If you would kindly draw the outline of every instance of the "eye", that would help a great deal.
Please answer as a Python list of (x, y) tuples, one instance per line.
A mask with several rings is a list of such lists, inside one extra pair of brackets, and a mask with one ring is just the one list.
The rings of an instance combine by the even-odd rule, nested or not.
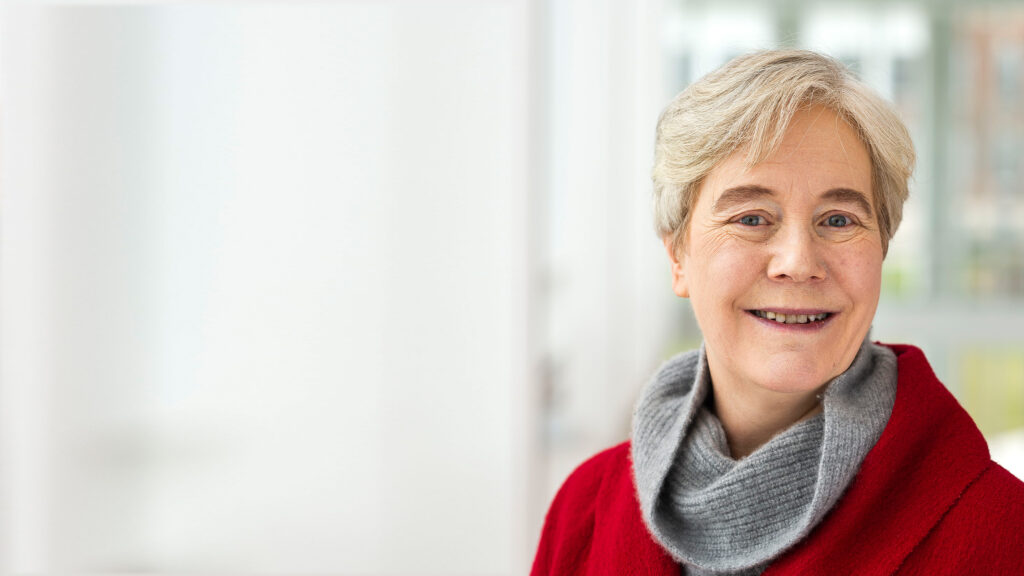
[(833, 214), (828, 217), (826, 221), (827, 226), (840, 228), (848, 226), (852, 224), (852, 220), (848, 216), (840, 214)]
[(746, 215), (739, 218), (738, 222), (743, 225), (752, 227), (762, 225), (765, 223), (763, 217), (758, 215)]

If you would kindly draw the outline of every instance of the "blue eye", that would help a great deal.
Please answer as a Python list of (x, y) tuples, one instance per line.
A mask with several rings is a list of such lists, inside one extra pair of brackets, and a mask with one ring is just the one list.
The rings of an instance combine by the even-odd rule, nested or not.
[(831, 227), (847, 227), (852, 223), (849, 217), (839, 214), (835, 214), (828, 217), (827, 221), (827, 225)]
[(743, 216), (739, 219), (739, 223), (745, 226), (757, 226), (761, 224), (763, 219), (761, 216), (755, 215), (747, 215)]

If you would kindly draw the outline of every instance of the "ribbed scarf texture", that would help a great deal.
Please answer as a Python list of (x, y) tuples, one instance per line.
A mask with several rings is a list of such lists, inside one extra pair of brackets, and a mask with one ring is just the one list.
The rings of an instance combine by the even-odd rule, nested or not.
[(892, 410), (896, 388), (896, 358), (890, 350), (865, 340), (850, 367), (826, 385), (822, 413), (792, 426), (740, 461), (731, 458), (723, 427), (705, 405), (712, 384), (703, 347), (675, 356), (664, 364), (643, 391), (633, 416), (632, 460), (643, 519), (654, 538), (692, 575), (733, 574), (759, 574), (778, 556), (809, 533), (840, 498), (885, 427)]

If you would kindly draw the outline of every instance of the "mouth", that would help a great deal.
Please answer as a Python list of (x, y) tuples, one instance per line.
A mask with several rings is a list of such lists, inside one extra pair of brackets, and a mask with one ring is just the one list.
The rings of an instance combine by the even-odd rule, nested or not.
[(779, 324), (822, 324), (829, 320), (835, 314), (831, 312), (813, 311), (799, 311), (786, 313), (768, 310), (748, 310), (749, 313), (762, 319), (775, 322)]

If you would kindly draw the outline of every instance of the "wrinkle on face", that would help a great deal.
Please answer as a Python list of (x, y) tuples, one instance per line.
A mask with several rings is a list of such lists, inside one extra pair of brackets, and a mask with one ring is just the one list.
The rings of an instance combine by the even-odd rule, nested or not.
[(737, 234), (729, 230), (725, 225), (707, 226), (702, 233), (701, 250), (706, 256), (712, 257), (718, 254), (731, 242), (741, 242), (746, 241)]
[[(685, 279), (685, 295), (693, 301), (693, 309), (704, 334), (714, 379), (733, 380), (788, 393), (818, 387), (849, 365), (870, 325), (879, 293), (883, 251), (872, 191), (870, 156), (850, 125), (827, 110), (820, 108), (798, 112), (777, 151), (759, 164), (746, 168), (743, 148), (723, 160), (701, 183), (679, 251), (680, 276)], [(836, 310), (827, 338), (816, 340), (765, 331), (749, 310), (771, 306), (779, 308)], [(851, 219), (848, 225), (830, 226), (828, 220), (834, 213)], [(753, 225), (741, 219), (754, 215)]]

